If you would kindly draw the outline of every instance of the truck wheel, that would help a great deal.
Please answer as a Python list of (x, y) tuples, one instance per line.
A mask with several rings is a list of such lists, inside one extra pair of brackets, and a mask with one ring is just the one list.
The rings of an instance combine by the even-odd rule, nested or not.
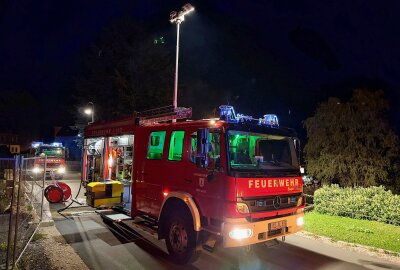
[(175, 214), (171, 215), (167, 222), (167, 228), (166, 243), (169, 254), (172, 261), (176, 263), (181, 265), (190, 263), (195, 261), (199, 256), (199, 251), (196, 250), (196, 232), (194, 231), (192, 222), (187, 215), (184, 214), (188, 211), (175, 211), (182, 214), (182, 216)]

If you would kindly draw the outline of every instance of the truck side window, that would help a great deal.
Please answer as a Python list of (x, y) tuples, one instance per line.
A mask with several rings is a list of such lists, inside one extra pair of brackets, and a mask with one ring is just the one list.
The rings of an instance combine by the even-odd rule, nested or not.
[(165, 139), (166, 133), (166, 131), (155, 131), (157, 132), (152, 132), (150, 133), (148, 146), (147, 159), (154, 159), (158, 160), (162, 159), (163, 152)]
[(182, 158), (183, 147), (184, 137), (184, 131), (173, 131), (171, 135), (169, 150), (168, 156), (168, 160), (175, 161), (180, 161)]
[(190, 157), (190, 161), (194, 163), (196, 163), (197, 144), (197, 133), (195, 132), (190, 135), (191, 141)]
[(209, 163), (211, 167), (215, 167), (218, 164), (220, 164), (220, 135), (219, 133), (211, 132), (209, 134)]
[[(220, 158), (220, 143), (219, 139), (220, 133), (210, 132), (209, 135), (209, 150), (208, 155), (211, 162), (218, 163)], [(190, 160), (194, 163), (196, 162), (197, 142), (196, 132), (195, 132), (191, 134), (191, 143)]]

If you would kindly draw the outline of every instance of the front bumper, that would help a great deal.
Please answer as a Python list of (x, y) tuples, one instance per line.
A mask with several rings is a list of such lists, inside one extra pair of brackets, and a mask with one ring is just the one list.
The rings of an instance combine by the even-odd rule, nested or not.
[[(243, 218), (226, 218), (223, 223), (222, 227), (223, 247), (237, 247), (255, 244), (264, 242), (280, 237), (292, 234), (297, 232), (303, 230), (304, 226), (303, 225), (299, 226), (297, 224), (297, 219), (303, 217), (304, 219), (304, 215), (303, 211), (298, 211), (296, 214), (289, 216), (279, 218), (275, 218), (256, 222), (250, 222)], [(248, 238), (239, 240), (233, 239), (229, 236), (230, 232), (238, 229), (252, 229), (252, 235)], [(275, 222), (284, 221), (282, 220), (286, 220), (286, 227), (278, 230), (268, 231), (269, 224)]]
[[(55, 170), (54, 169), (53, 174), (56, 179), (58, 178), (62, 178), (64, 175), (64, 173), (61, 173), (57, 171), (59, 170)], [(51, 178), (52, 171), (50, 170), (47, 171), (46, 169), (46, 178)]]

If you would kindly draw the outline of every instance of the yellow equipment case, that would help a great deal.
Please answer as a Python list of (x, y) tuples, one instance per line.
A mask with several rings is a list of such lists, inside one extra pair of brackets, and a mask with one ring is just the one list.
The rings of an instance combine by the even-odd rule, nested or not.
[(93, 207), (97, 207), (105, 205), (110, 206), (120, 204), (122, 201), (124, 186), (121, 182), (117, 181), (111, 181), (107, 182), (92, 182), (87, 185), (87, 194), (86, 192), (87, 200), (87, 204)]

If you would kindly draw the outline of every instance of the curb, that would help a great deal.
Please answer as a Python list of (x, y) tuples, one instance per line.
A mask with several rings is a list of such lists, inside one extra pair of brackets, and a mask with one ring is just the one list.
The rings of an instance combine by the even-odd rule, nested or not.
[(295, 234), (298, 236), (314, 240), (323, 242), (333, 246), (339, 246), (348, 248), (356, 252), (364, 252), (377, 257), (381, 258), (385, 258), (393, 262), (400, 263), (400, 253), (393, 251), (377, 248), (371, 246), (367, 246), (359, 244), (347, 242), (339, 240), (335, 240), (329, 237), (315, 234), (307, 231), (302, 231)]

